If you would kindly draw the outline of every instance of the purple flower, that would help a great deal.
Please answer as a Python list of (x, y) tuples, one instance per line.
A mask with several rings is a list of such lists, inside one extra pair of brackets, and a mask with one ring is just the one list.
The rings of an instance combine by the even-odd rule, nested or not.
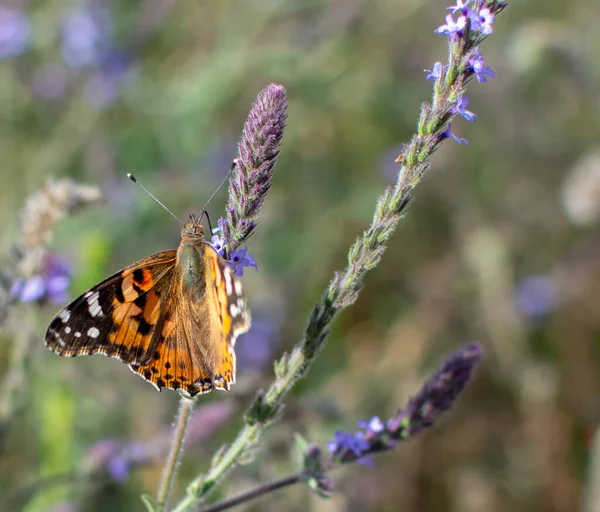
[(367, 422), (363, 421), (359, 421), (358, 424), (359, 427), (364, 429), (368, 432), (374, 434), (378, 434), (382, 433), (385, 429), (385, 425), (378, 416), (374, 416)]
[(426, 80), (431, 81), (436, 81), (441, 75), (445, 70), (445, 66), (443, 66), (441, 62), (437, 61), (434, 65), (433, 70), (425, 70), (423, 71), (429, 74), (426, 76)]
[(447, 138), (451, 138), (457, 142), (459, 144), (463, 144), (468, 145), (468, 141), (455, 135), (451, 132), (451, 124), (449, 123), (445, 131), (440, 134), (442, 140)]
[(275, 304), (267, 310), (260, 311), (253, 311), (252, 327), (249, 332), (243, 335), (241, 340), (236, 344), (236, 352), (238, 368), (240, 372), (248, 369), (252, 369), (256, 370), (264, 367), (272, 361), (273, 354), (281, 339), (280, 333), (282, 325), (283, 319), (281, 308)]
[(128, 83), (133, 75), (133, 56), (123, 52), (112, 52), (105, 55), (98, 71), (95, 72), (89, 80), (84, 89), (84, 96), (89, 104), (99, 109), (109, 108), (117, 100), (121, 92), (122, 87)]
[(517, 308), (526, 318), (535, 320), (543, 317), (554, 310), (558, 306), (559, 300), (559, 291), (555, 280), (548, 276), (539, 275), (528, 277), (518, 282), (515, 288), (514, 300)]
[(472, 68), (472, 70), (476, 77), (478, 82), (483, 83), (487, 82), (486, 76), (489, 76), (490, 78), (494, 78), (495, 74), (491, 68), (485, 65), (483, 57), (481, 53), (477, 52), (469, 59), (469, 63)]
[(473, 10), (469, 11), (469, 17), (471, 21), (471, 29), (474, 31), (480, 32), (484, 35), (489, 35), (494, 31), (492, 26), (495, 19), (495, 15), (487, 8), (483, 8), (478, 12)]
[(221, 257), (225, 257), (225, 240), (218, 235), (213, 235), (211, 239), (211, 244), (213, 247)]
[(259, 270), (253, 256), (251, 255), (247, 255), (248, 249), (244, 248), (236, 251), (233, 251), (230, 255), (229, 262), (233, 269), (234, 269), (237, 276), (243, 276), (243, 267), (253, 267), (257, 270)]
[(457, 35), (462, 36), (467, 20), (466, 16), (460, 16), (457, 21), (454, 21), (454, 17), (450, 14), (446, 16), (446, 24), (439, 27), (434, 31), (436, 34), (440, 34), (447, 35), (450, 39), (454, 39)]
[(64, 18), (62, 30), (62, 55), (65, 62), (71, 67), (77, 69), (96, 66), (100, 64), (108, 43), (108, 37), (110, 26), (110, 19), (107, 11), (87, 8), (70, 11)]
[(361, 454), (369, 448), (369, 443), (365, 440), (363, 432), (351, 433), (339, 430), (335, 432), (334, 439), (327, 443), (327, 449), (333, 456), (338, 455), (347, 450), (353, 452), (356, 457), (360, 457)]
[(460, 11), (464, 14), (467, 14), (468, 10), (467, 5), (471, 3), (472, 0), (457, 0), (457, 4), (456, 4), (445, 9), (453, 12), (451, 13), (454, 14), (458, 11)]
[(467, 96), (463, 96), (459, 98), (459, 99), (455, 107), (455, 113), (459, 114), (465, 118), (468, 122), (474, 122), (477, 116), (476, 114), (466, 109), (469, 104), (470, 100)]
[(10, 58), (15, 57), (23, 53), (29, 44), (31, 31), (29, 21), (26, 15), (22, 11), (5, 7), (0, 7), (0, 58)]
[(22, 302), (49, 301), (53, 303), (62, 304), (67, 300), (68, 296), (67, 292), (70, 282), (71, 273), (69, 265), (64, 261), (53, 255), (48, 255), (45, 261), (43, 274), (33, 276), (27, 279), (20, 278), (15, 281), (12, 286), (10, 292), (11, 297)]

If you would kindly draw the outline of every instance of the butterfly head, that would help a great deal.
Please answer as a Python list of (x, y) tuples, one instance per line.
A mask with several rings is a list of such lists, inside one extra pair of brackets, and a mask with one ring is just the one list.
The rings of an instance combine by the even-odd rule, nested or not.
[(198, 216), (191, 213), (188, 220), (182, 229), (181, 236), (182, 238), (186, 238), (194, 240), (202, 240), (204, 237), (204, 229), (201, 224), (201, 220), (204, 214), (204, 211)]

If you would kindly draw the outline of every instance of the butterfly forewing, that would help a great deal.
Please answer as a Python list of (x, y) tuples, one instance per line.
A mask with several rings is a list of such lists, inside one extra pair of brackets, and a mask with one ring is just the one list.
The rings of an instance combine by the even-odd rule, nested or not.
[(155, 333), (160, 314), (169, 295), (176, 254), (175, 250), (163, 252), (142, 260), (105, 280), (78, 298), (60, 312), (51, 322), (46, 333), (46, 345), (57, 354), (64, 356), (78, 356), (98, 353), (119, 359), (129, 364), (141, 364), (147, 361), (152, 354), (154, 346), (159, 342)]

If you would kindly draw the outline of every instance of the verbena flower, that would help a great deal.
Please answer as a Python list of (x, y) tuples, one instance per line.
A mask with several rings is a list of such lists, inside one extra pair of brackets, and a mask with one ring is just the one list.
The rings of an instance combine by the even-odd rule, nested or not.
[(491, 68), (485, 65), (485, 63), (482, 54), (476, 51), (468, 61), (471, 66), (473, 74), (475, 75), (478, 82), (483, 83), (487, 82), (487, 77), (494, 78), (495, 74)]
[(450, 138), (454, 140), (459, 144), (461, 144), (468, 145), (468, 141), (453, 134), (451, 130), (451, 125), (450, 122), (447, 126), (446, 130), (443, 131), (440, 135), (442, 139)]
[(453, 12), (451, 13), (454, 14), (458, 11), (460, 11), (464, 14), (466, 14), (468, 10), (467, 6), (473, 1), (471, 0), (457, 0), (457, 4), (449, 7), (445, 9)]
[(473, 10), (469, 10), (469, 17), (471, 21), (471, 29), (480, 32), (484, 35), (489, 35), (494, 31), (492, 26), (495, 20), (495, 15), (491, 12), (489, 8), (484, 8), (477, 12), (478, 11)]
[(463, 96), (459, 98), (459, 99), (455, 107), (455, 112), (460, 115), (464, 117), (468, 122), (474, 122), (477, 116), (476, 114), (466, 109), (469, 104), (470, 100), (467, 96)]
[(0, 59), (13, 58), (25, 52), (30, 42), (30, 34), (31, 30), (29, 21), (25, 13), (20, 10), (6, 7), (0, 5)]
[(424, 70), (425, 73), (427, 73), (426, 80), (431, 81), (436, 81), (441, 75), (444, 71), (445, 70), (445, 66), (443, 66), (441, 62), (437, 61), (439, 62), (434, 63), (433, 70)]
[(60, 304), (64, 303), (68, 298), (68, 289), (70, 284), (71, 272), (69, 264), (65, 261), (51, 254), (47, 254), (44, 261), (43, 273), (31, 277), (27, 279), (19, 278), (14, 282), (10, 291), (10, 296), (14, 299), (24, 302), (48, 301), (53, 303)]
[(235, 272), (237, 276), (242, 276), (244, 271), (244, 267), (254, 267), (257, 271), (258, 268), (253, 256), (251, 254), (247, 254), (248, 250), (247, 247), (239, 250), (231, 252), (229, 256), (229, 262)]
[(435, 30), (435, 33), (440, 34), (447, 35), (451, 40), (458, 36), (462, 36), (464, 30), (467, 22), (467, 16), (462, 15), (455, 21), (452, 15), (446, 15), (446, 24), (442, 25)]

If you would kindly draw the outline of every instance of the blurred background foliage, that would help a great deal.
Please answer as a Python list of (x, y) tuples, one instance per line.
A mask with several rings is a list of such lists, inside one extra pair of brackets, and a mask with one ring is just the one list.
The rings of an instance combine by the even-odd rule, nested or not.
[[(186, 482), (205, 468), (214, 450), (234, 435), (249, 397), (272, 378), (270, 362), (300, 338), (310, 308), (335, 270), (344, 267), (347, 248), (369, 221), (376, 197), (399, 169), (393, 160), (414, 130), (421, 102), (431, 94), (422, 70), (446, 57), (446, 38), (432, 34), (445, 17), (446, 2), (401, 0), (217, 1), (130, 0), (48, 1), (6, 0), (0, 8), (0, 196), (1, 240), (5, 261), (18, 239), (24, 199), (54, 179), (66, 177), (101, 188), (105, 201), (59, 223), (51, 248), (72, 267), (72, 298), (123, 266), (179, 243), (179, 225), (124, 176), (131, 171), (181, 218), (201, 208), (229, 170), (243, 122), (256, 94), (271, 81), (285, 85), (289, 98), (289, 120), (275, 175), (256, 235), (248, 243), (260, 270), (247, 269), (244, 280), (254, 319), (252, 331), (238, 340), (239, 379), (233, 392), (201, 396), (174, 494), (181, 494)], [(600, 416), (600, 148), (599, 144), (600, 6), (593, 0), (574, 2), (534, 0), (514, 3), (496, 21), (493, 34), (481, 49), (497, 78), (470, 87), (471, 109), (479, 115), (475, 125), (459, 120), (452, 130), (469, 141), (468, 147), (448, 142), (437, 154), (380, 266), (369, 275), (358, 304), (339, 318), (327, 348), (287, 402), (284, 418), (268, 430), (255, 461), (231, 474), (220, 495), (232, 494), (293, 471), (293, 431), (323, 445), (338, 427), (352, 430), (357, 419), (392, 416), (441, 359), (464, 342), (480, 341), (487, 351), (479, 374), (454, 411), (432, 430), (378, 458), (373, 469), (349, 467), (334, 474), (337, 491), (325, 501), (300, 486), (269, 496), (246, 510), (383, 511), (574, 511), (580, 507), (592, 438)], [(141, 510), (140, 492), (155, 493), (163, 462), (150, 454), (162, 452), (177, 405), (175, 392), (159, 393), (117, 361), (102, 358), (60, 359), (44, 348), (42, 335), (60, 304), (14, 306), (0, 341), (0, 375), (9, 373), (16, 343), (25, 336), (30, 356), (18, 393), (22, 404), (4, 430), (0, 466), (0, 502), (16, 511)], [(213, 219), (220, 217), (227, 192), (223, 187), (208, 207)], [(117, 455), (125, 450), (142, 465), (136, 469)], [(99, 467), (104, 471), (89, 479), (84, 472)]]

